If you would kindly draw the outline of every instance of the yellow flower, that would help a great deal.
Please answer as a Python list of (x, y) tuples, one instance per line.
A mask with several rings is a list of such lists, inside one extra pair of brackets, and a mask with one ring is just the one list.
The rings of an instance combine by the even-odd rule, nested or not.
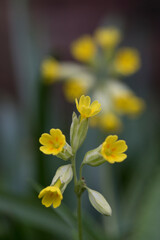
[(49, 186), (45, 188), (39, 193), (38, 198), (42, 198), (42, 204), (46, 207), (50, 207), (53, 203), (53, 207), (56, 208), (60, 206), (61, 202), (61, 201), (63, 198), (60, 188), (61, 184), (60, 178), (53, 186)]
[(105, 140), (102, 145), (101, 152), (102, 155), (104, 159), (108, 161), (109, 163), (120, 162), (121, 162), (126, 159), (127, 155), (123, 153), (128, 149), (126, 148), (128, 148), (125, 141), (123, 140), (118, 140), (118, 136), (116, 135), (109, 135)]
[(39, 140), (39, 141), (43, 146), (40, 147), (40, 151), (41, 151), (46, 154), (51, 154), (56, 155), (61, 152), (63, 148), (66, 143), (65, 137), (62, 133), (61, 130), (57, 129), (51, 129), (49, 134), (46, 133), (42, 134)]
[(42, 63), (41, 68), (41, 72), (45, 82), (47, 83), (51, 83), (57, 80), (58, 76), (59, 76), (60, 66), (58, 62), (59, 61), (57, 61), (53, 58), (47, 58), (49, 59), (45, 59)]
[(120, 113), (135, 116), (139, 114), (143, 111), (145, 107), (145, 103), (144, 103), (143, 99), (140, 98), (135, 96), (132, 94), (124, 94), (126, 95), (118, 96), (114, 99), (114, 101), (115, 109)]
[(101, 108), (101, 104), (97, 101), (94, 101), (90, 106), (91, 98), (89, 96), (85, 96), (83, 95), (80, 97), (79, 104), (77, 99), (75, 99), (77, 110), (80, 112), (81, 116), (81, 120), (85, 118), (88, 118), (94, 116), (100, 112)]
[(115, 58), (114, 64), (115, 68), (115, 70), (121, 74), (126, 76), (134, 73), (138, 71), (141, 65), (141, 63), (139, 53), (137, 50), (132, 48), (126, 47), (127, 48), (122, 48), (118, 50), (116, 55)]
[(80, 60), (78, 61), (88, 62), (93, 59), (94, 55), (95, 57), (96, 47), (92, 39), (89, 35), (86, 35), (82, 37), (72, 43), (71, 48), (71, 52), (75, 59)]
[(113, 113), (109, 112), (104, 114), (100, 117), (100, 121), (99, 123), (101, 128), (106, 131), (119, 131), (122, 127), (122, 123), (120, 119), (121, 118), (119, 118)]
[(98, 44), (101, 46), (105, 48), (112, 48), (116, 46), (120, 42), (122, 37), (121, 34), (120, 30), (114, 27), (108, 27), (108, 28), (103, 27), (98, 29), (97, 30), (95, 33), (95, 38)]
[(80, 79), (79, 80), (77, 79), (70, 79), (72, 80), (68, 80), (65, 82), (63, 87), (65, 96), (68, 101), (70, 102), (74, 102), (75, 98), (79, 98), (82, 94), (85, 94), (87, 90), (86, 86), (84, 86), (84, 85)]

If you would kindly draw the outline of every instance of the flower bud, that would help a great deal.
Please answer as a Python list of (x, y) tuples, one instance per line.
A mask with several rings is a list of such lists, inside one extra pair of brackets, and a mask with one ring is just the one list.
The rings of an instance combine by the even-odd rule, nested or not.
[(105, 160), (102, 156), (100, 152), (102, 145), (101, 145), (95, 149), (92, 150), (86, 153), (82, 164), (84, 165), (85, 164), (92, 166), (98, 166), (104, 163), (105, 161)]
[(103, 196), (103, 195), (96, 191), (89, 188), (87, 188), (89, 199), (92, 205), (96, 210), (102, 214), (107, 216), (111, 216), (112, 214), (112, 210), (110, 206), (106, 200)]
[(70, 140), (73, 152), (76, 152), (81, 145), (85, 139), (88, 129), (88, 119), (86, 118), (80, 121), (80, 116), (78, 119), (76, 114), (74, 111), (72, 117), (72, 122), (70, 130)]
[(63, 149), (57, 156), (58, 158), (62, 158), (60, 159), (67, 161), (65, 160), (69, 160), (70, 157), (73, 156), (72, 151), (72, 149), (70, 145), (66, 142), (66, 143)]
[(65, 165), (58, 168), (54, 177), (53, 178), (51, 185), (54, 185), (58, 180), (59, 178), (61, 182), (61, 189), (62, 195), (65, 189), (72, 179), (73, 177), (73, 173), (72, 169), (71, 164), (67, 164), (69, 165)]

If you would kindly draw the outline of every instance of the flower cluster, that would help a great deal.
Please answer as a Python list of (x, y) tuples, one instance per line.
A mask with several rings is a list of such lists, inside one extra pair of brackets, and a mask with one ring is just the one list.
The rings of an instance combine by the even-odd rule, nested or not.
[(81, 114), (78, 118), (76, 114), (77, 113), (73, 113), (71, 126), (70, 129), (70, 146), (66, 141), (66, 139), (61, 130), (57, 129), (51, 129), (50, 134), (46, 133), (42, 134), (39, 140), (42, 145), (40, 149), (44, 154), (48, 154), (55, 155), (65, 161), (70, 161), (70, 164), (64, 165), (58, 168), (50, 186), (48, 186), (40, 192), (38, 197), (42, 199), (42, 204), (46, 207), (50, 207), (51, 205), (55, 208), (59, 207), (63, 198), (63, 192), (74, 176), (75, 192), (79, 198), (86, 189), (88, 192), (89, 200), (94, 208), (101, 213), (105, 215), (111, 215), (111, 208), (105, 198), (98, 192), (89, 188), (81, 174), (82, 168), (85, 164), (92, 166), (97, 166), (107, 161), (110, 163), (121, 162), (125, 160), (127, 156), (124, 152), (127, 150), (127, 146), (124, 140), (118, 140), (118, 135), (112, 135), (108, 136), (102, 144), (96, 148), (86, 153), (84, 158), (81, 164), (80, 171), (80, 178), (78, 181), (77, 179), (75, 167), (76, 167), (76, 162), (75, 158), (77, 150), (78, 150), (85, 139), (88, 129), (88, 123), (89, 119), (98, 114), (101, 110), (101, 104), (97, 101), (92, 102), (89, 96), (82, 95), (79, 100), (75, 99), (76, 104), (78, 112)]
[(70, 50), (71, 50), (71, 54), (75, 60), (77, 60), (84, 65), (71, 62), (58, 62), (52, 58), (46, 59), (42, 64), (42, 76), (46, 83), (50, 83), (59, 80), (65, 81), (63, 87), (65, 98), (70, 102), (74, 102), (74, 98), (78, 98), (83, 94), (92, 93), (92, 97), (100, 102), (103, 109), (100, 115), (91, 121), (91, 126), (98, 126), (104, 131), (116, 132), (121, 130), (123, 126), (122, 121), (122, 115), (133, 116), (137, 116), (145, 109), (145, 104), (143, 100), (135, 95), (133, 91), (123, 82), (123, 78), (128, 77), (137, 72), (141, 66), (141, 60), (140, 55), (137, 49), (131, 47), (119, 46), (119, 45), (123, 40), (123, 36), (122, 31), (114, 26), (107, 27), (103, 26), (95, 30), (94, 35), (85, 35), (72, 42)]

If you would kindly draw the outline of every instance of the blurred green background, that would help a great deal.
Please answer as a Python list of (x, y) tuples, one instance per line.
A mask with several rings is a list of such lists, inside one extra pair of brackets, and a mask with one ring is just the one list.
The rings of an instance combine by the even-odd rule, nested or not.
[[(108, 165), (109, 163), (96, 168), (86, 167), (83, 174), (89, 186), (103, 193), (112, 207), (113, 213), (112, 217), (102, 217), (91, 207), (86, 192), (83, 197), (83, 210), (84, 240), (117, 240), (121, 239), (134, 240), (160, 240), (160, 210), (159, 206), (160, 200), (160, 143), (159, 136), (160, 132), (159, 95), (160, 86), (159, 79), (159, 70), (160, 36), (158, 23), (160, 18), (158, 1), (126, 1), (122, 0), (108, 1), (103, 0), (95, 1), (88, 0), (84, 1), (62, 0), (58, 1), (28, 0), (16, 1), (8, 0), (0, 2), (1, 17), (0, 26), (1, 49), (0, 70), (0, 130), (1, 134), (0, 147), (0, 238), (5, 240), (14, 239), (77, 239), (75, 216), (76, 204), (76, 199), (73, 192), (73, 183), (65, 190), (63, 203), (60, 208), (53, 210), (52, 208), (46, 209), (37, 198), (39, 190), (50, 183), (58, 166), (62, 165), (63, 161), (51, 156), (44, 155), (40, 152), (38, 139), (43, 132), (48, 132), (50, 128), (60, 128), (69, 140), (69, 129), (71, 122), (72, 111), (75, 110), (75, 106), (66, 102), (62, 89), (62, 84), (58, 83), (51, 86), (43, 86), (40, 75), (40, 65), (45, 56), (50, 53), (54, 54), (59, 60), (72, 60), (69, 49), (70, 43), (76, 38), (83, 34), (92, 33), (96, 27), (106, 21), (110, 23), (119, 23), (124, 26), (125, 44), (135, 47), (139, 50), (142, 58), (142, 68), (137, 73), (126, 80), (127, 84), (146, 102), (146, 110), (138, 119), (124, 119), (124, 130), (120, 134), (120, 138), (125, 139), (128, 145), (128, 159), (121, 164)], [(78, 163), (82, 160), (84, 153), (100, 144), (104, 139), (106, 135), (96, 129), (90, 129), (84, 144), (78, 155)]]

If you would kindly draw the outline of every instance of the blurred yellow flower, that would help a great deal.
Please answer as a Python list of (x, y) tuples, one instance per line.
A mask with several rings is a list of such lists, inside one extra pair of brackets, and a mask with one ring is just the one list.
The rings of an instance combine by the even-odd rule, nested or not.
[(114, 64), (115, 70), (119, 73), (126, 76), (129, 75), (130, 75), (138, 71), (141, 65), (141, 62), (139, 53), (136, 49), (127, 47), (125, 47), (120, 49), (119, 49), (116, 54)]
[(123, 94), (125, 95), (115, 97), (114, 102), (115, 108), (119, 113), (126, 114), (130, 115), (135, 116), (139, 114), (144, 110), (145, 106), (144, 100), (132, 94)]
[(83, 96), (80, 97), (79, 104), (77, 99), (75, 99), (77, 110), (80, 112), (81, 116), (81, 120), (85, 118), (88, 118), (94, 116), (100, 112), (101, 110), (101, 105), (98, 101), (94, 101), (90, 106), (91, 100), (92, 99), (88, 96), (81, 95)]
[(45, 59), (42, 63), (41, 67), (41, 71), (42, 77), (43, 77), (45, 82), (50, 84), (51, 83), (57, 80), (58, 76), (59, 78), (60, 64), (55, 59), (50, 57), (51, 58)]
[(99, 122), (100, 127), (103, 129), (103, 130), (112, 132), (116, 131), (120, 131), (120, 130), (122, 127), (122, 123), (119, 117), (114, 114), (115, 113), (109, 112), (104, 114), (100, 117)]
[(113, 48), (118, 45), (122, 38), (121, 31), (118, 29), (114, 27), (103, 27), (98, 29), (97, 29), (95, 33), (95, 39), (97, 43), (101, 46), (105, 48)]
[(42, 134), (39, 140), (39, 141), (43, 146), (40, 147), (40, 151), (41, 151), (46, 154), (49, 154), (56, 155), (62, 151), (65, 144), (66, 144), (66, 140), (64, 135), (62, 134), (61, 130), (57, 129), (51, 129), (49, 134), (46, 133)]
[(61, 184), (61, 182), (59, 178), (58, 180), (53, 186), (49, 186), (45, 188), (39, 193), (38, 198), (42, 198), (42, 204), (46, 207), (50, 207), (53, 203), (53, 207), (56, 208), (60, 206), (61, 202), (61, 201), (63, 198), (60, 188)]
[(89, 123), (91, 127), (93, 127), (94, 128), (99, 126), (100, 116), (95, 116), (91, 118)]
[(79, 98), (81, 95), (86, 93), (87, 92), (87, 88), (86, 87), (81, 80), (82, 79), (77, 80), (79, 79), (70, 79), (65, 82), (63, 86), (64, 94), (66, 98), (69, 102), (74, 102), (75, 100), (75, 98)]
[(109, 163), (120, 162), (124, 161), (127, 157), (127, 155), (123, 153), (128, 149), (126, 148), (128, 148), (125, 141), (123, 140), (118, 140), (118, 136), (116, 135), (109, 135), (105, 140), (102, 145), (101, 152), (102, 155), (104, 159), (108, 161)]
[(87, 62), (91, 61), (94, 57), (96, 52), (96, 47), (93, 40), (92, 39), (89, 35), (84, 35), (84, 36), (78, 39), (71, 44), (71, 52), (74, 58), (78, 60), (83, 62)]

